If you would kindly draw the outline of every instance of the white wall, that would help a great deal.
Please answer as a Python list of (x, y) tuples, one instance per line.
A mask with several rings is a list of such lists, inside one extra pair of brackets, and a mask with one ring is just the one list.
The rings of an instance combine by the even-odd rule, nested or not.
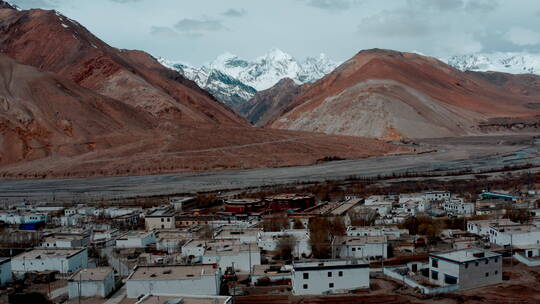
[[(350, 289), (365, 288), (369, 288), (369, 267), (358, 268), (328, 269), (304, 271), (294, 270), (292, 282), (293, 286), (293, 294), (298, 295), (317, 294), (321, 294), (328, 291), (335, 292), (344, 292)], [(309, 278), (304, 280), (303, 273), (308, 273)], [(332, 272), (332, 277), (328, 277), (328, 272)], [(342, 276), (338, 276), (340, 271), (342, 271)], [(330, 283), (334, 284), (333, 288), (330, 287)], [(304, 288), (304, 284), (307, 284), (307, 289)]]
[(149, 294), (167, 296), (165, 295), (175, 296), (184, 294), (185, 295), (218, 295), (219, 288), (220, 284), (218, 276), (214, 275), (204, 275), (198, 278), (188, 279), (166, 280), (126, 280), (127, 296), (129, 298), (136, 298), (142, 295)]
[[(113, 272), (111, 272), (104, 281), (81, 281), (80, 289), (82, 297), (96, 297), (105, 298), (111, 293), (114, 288), (114, 279)], [(79, 298), (79, 282), (75, 277), (74, 280), (68, 282), (68, 294), (70, 299)]]
[(7, 261), (0, 265), (0, 286), (4, 286), (7, 283), (11, 281), (12, 281), (12, 274), (11, 261)]
[(213, 255), (206, 254), (202, 256), (202, 264), (212, 264), (216, 263), (223, 273), (228, 267), (232, 267), (234, 262), (234, 267), (236, 271), (246, 272), (250, 272), (250, 267), (261, 264), (261, 258), (260, 251), (255, 251), (251, 250), (251, 264), (250, 261), (250, 251), (241, 251), (235, 254), (224, 254), (220, 255), (212, 254)]

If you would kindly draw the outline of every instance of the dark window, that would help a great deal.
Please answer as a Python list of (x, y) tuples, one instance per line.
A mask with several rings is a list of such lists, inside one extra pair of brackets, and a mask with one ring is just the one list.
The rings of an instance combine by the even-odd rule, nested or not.
[(465, 263), (465, 268), (468, 268), (469, 265), (467, 264), (469, 263)]
[(169, 218), (167, 218), (167, 222), (170, 222), (172, 220)]
[(477, 262), (475, 262), (475, 266), (479, 266), (479, 263)]
[(433, 267), (437, 268), (438, 266), (438, 260), (434, 259), (432, 259), (432, 267)]
[(356, 251), (356, 248), (353, 247), (352, 250), (353, 252)]
[(494, 261), (496, 263), (498, 263), (498, 258), (495, 258)]
[(495, 275), (499, 274), (498, 273), (498, 271), (495, 271)]
[(332, 272), (328, 272), (328, 277), (332, 277)]
[(485, 264), (489, 264), (489, 260), (487, 260), (486, 259)]
[(339, 271), (338, 274), (339, 277), (342, 277), (343, 276), (343, 272), (341, 271)]
[(485, 277), (488, 277), (489, 276), (489, 272), (486, 272), (485, 275)]
[(161, 222), (164, 222), (164, 220), (165, 219), (161, 218)]
[(436, 271), (432, 271), (432, 279), (437, 280), (438, 280), (438, 272)]
[(303, 287), (303, 289), (308, 289), (308, 284), (304, 284)]
[(334, 283), (329, 283), (329, 288), (334, 288)]
[(309, 279), (309, 273), (303, 273), (303, 279)]

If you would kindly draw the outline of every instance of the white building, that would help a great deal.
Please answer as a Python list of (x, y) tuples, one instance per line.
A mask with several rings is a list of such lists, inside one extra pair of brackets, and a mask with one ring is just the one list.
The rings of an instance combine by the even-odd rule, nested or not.
[(81, 297), (95, 297), (104, 298), (111, 294), (115, 287), (114, 270), (110, 267), (98, 267), (96, 268), (83, 268), (71, 276), (68, 281), (68, 294), (70, 299)]
[(495, 226), (499, 226), (520, 225), (514, 222), (509, 219), (490, 219), (488, 220), (476, 220), (467, 222), (467, 231), (476, 235), (488, 237), (490, 233), (490, 227)]
[(311, 253), (311, 247), (309, 243), (309, 230), (305, 229), (291, 229), (277, 232), (261, 232), (258, 239), (257, 244), (262, 250), (273, 251), (278, 250), (278, 246), (282, 238), (287, 237), (292, 237), (295, 245), (293, 255), (297, 257), (305, 256), (309, 256)]
[(12, 258), (11, 265), (14, 275), (19, 278), (23, 276), (27, 272), (58, 271), (61, 273), (72, 273), (88, 265), (88, 257), (87, 248), (81, 249), (34, 249), (34, 250), (22, 253)]
[(136, 298), (146, 295), (166, 296), (191, 295), (219, 295), (221, 274), (219, 268), (214, 265), (199, 265), (179, 266), (172, 265), (170, 266), (137, 266), (128, 278), (126, 282), (127, 294), (127, 298)]
[(211, 240), (199, 240), (191, 239), (184, 244), (181, 249), (182, 255), (188, 257), (202, 257), (205, 253), (207, 249), (218, 248), (230, 247), (241, 242), (237, 239), (233, 239)]
[(474, 248), (460, 250), (442, 253), (431, 254), (429, 262), (429, 273), (430, 281), (441, 286), (458, 284), (459, 289), (465, 289), (494, 284), (502, 282), (502, 255), (495, 253)]
[(32, 223), (41, 222), (46, 222), (48, 219), (48, 213), (30, 212), (16, 212), (10, 211), (8, 212), (4, 212), (0, 213), (0, 221), (4, 222), (8, 224), (16, 225)]
[(295, 263), (293, 263), (292, 281), (293, 295), (301, 295), (348, 292), (349, 290), (369, 288), (370, 284), (369, 273), (369, 266), (364, 260), (318, 260)]
[(490, 243), (496, 244), (500, 246), (505, 246), (509, 245), (514, 246), (523, 246), (540, 245), (540, 228), (533, 225), (512, 225), (508, 226), (493, 226), (489, 228), (489, 237)]
[(365, 258), (369, 259), (373, 258), (388, 257), (388, 246), (387, 237), (383, 235), (384, 236), (346, 236), (336, 239), (336, 242), (333, 247), (338, 257), (343, 258), (349, 257), (352, 258)]
[(12, 274), (11, 259), (9, 258), (0, 258), (0, 287), (4, 287), (7, 283), (12, 281)]
[(428, 192), (424, 193), (423, 197), (428, 201), (432, 202), (439, 201), (447, 201), (451, 199), (451, 193), (447, 191), (430, 191), (432, 192)]
[(238, 228), (226, 227), (219, 230), (215, 233), (214, 239), (238, 239), (242, 243), (246, 244), (251, 243), (257, 243), (259, 236), (263, 229), (257, 228)]
[(88, 235), (76, 234), (54, 234), (56, 235), (44, 237), (46, 238), (41, 242), (41, 247), (48, 248), (81, 248), (89, 245), (90, 241), (90, 237)]
[(145, 216), (145, 225), (147, 230), (162, 229), (170, 229), (175, 228), (175, 214), (173, 208), (161, 208), (156, 210)]
[(202, 257), (202, 264), (217, 264), (223, 273), (229, 267), (234, 267), (234, 271), (246, 272), (250, 272), (252, 266), (255, 265), (261, 264), (261, 257), (260, 250), (256, 244), (236, 244), (231, 246), (217, 247), (208, 247)]
[(447, 201), (442, 204), (443, 210), (445, 210), (448, 214), (457, 215), (473, 215), (475, 211), (475, 204), (473, 203), (456, 202), (452, 201)]
[(348, 236), (387, 236), (391, 240), (395, 240), (401, 238), (401, 237), (409, 234), (409, 231), (406, 229), (400, 229), (396, 226), (376, 227), (368, 226), (362, 227), (352, 226), (348, 226), (346, 234)]
[(156, 243), (156, 238), (154, 232), (131, 231), (116, 239), (116, 247), (121, 248), (143, 248)]
[(263, 265), (254, 265), (251, 276), (251, 281), (254, 286), (258, 281), (262, 279), (267, 279), (272, 282), (274, 282), (282, 280), (291, 282), (292, 278), (292, 266), (288, 265), (270, 265), (267, 264)]

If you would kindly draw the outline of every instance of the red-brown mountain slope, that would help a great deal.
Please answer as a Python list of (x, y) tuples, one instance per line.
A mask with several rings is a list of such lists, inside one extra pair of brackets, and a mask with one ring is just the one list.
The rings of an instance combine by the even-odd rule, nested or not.
[(405, 137), (414, 138), (456, 136), (482, 133), (478, 125), (487, 120), (500, 117), (517, 118), (528, 118), (540, 115), (540, 109), (529, 106), (537, 101), (538, 91), (529, 91), (530, 95), (522, 94), (480, 76), (461, 72), (436, 59), (415, 54), (376, 49), (361, 52), (295, 98), (287, 112), (269, 123), (269, 127), (276, 128), (393, 139)]
[(0, 51), (22, 63), (56, 73), (100, 94), (113, 98), (148, 112), (157, 118), (164, 119), (233, 125), (248, 125), (245, 120), (217, 101), (209, 94), (179, 74), (164, 67), (149, 55), (143, 52), (121, 50), (111, 47), (99, 39), (78, 23), (53, 11), (37, 10), (18, 11), (10, 8), (0, 10)]
[(308, 83), (301, 85), (296, 84), (291, 78), (285, 78), (269, 89), (257, 92), (251, 99), (246, 102), (240, 104), (234, 109), (239, 113), (243, 115), (248, 121), (257, 126), (262, 126), (266, 124), (275, 117), (276, 117), (282, 114), (296, 96), (308, 89), (311, 84)]
[(74, 155), (109, 148), (135, 140), (148, 129), (152, 129), (153, 125), (149, 116), (118, 101), (95, 93), (76, 84), (51, 73), (42, 72), (32, 67), (19, 64), (0, 52), (0, 165), (58, 155), (65, 156)]

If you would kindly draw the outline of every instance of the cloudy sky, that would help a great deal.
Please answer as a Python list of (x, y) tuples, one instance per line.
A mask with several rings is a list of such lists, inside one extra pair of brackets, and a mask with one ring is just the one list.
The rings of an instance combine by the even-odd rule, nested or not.
[(507, 51), (540, 52), (540, 1), (536, 0), (90, 0), (7, 0), (23, 8), (38, 8), (55, 9), (67, 16), (78, 21), (102, 39), (117, 48), (142, 49), (154, 55), (195, 64), (206, 62), (225, 52), (230, 52), (249, 59), (260, 56), (273, 47), (279, 48), (300, 59), (323, 53), (336, 60), (346, 60), (360, 50), (368, 48), (386, 48), (404, 51), (414, 51), (433, 56), (442, 57), (466, 53)]

